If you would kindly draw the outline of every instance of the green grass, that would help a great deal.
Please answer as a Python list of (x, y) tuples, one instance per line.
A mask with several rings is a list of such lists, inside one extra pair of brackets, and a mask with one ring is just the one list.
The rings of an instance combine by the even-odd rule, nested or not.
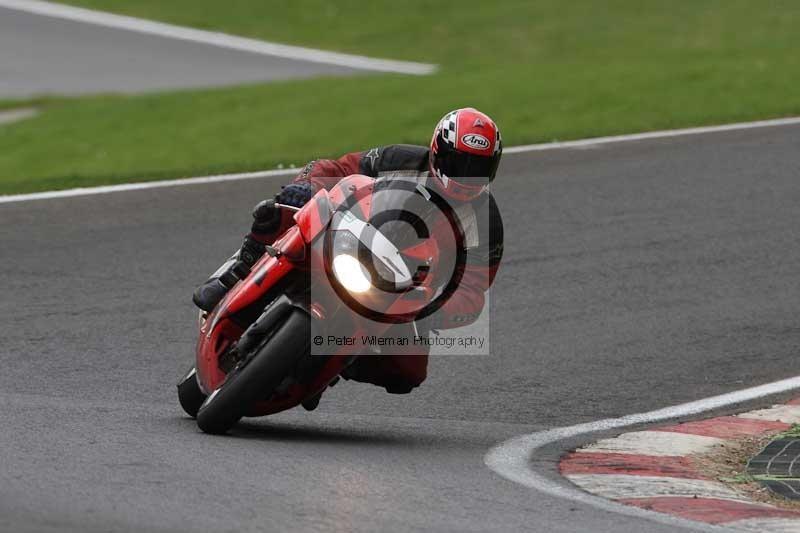
[(0, 127), (0, 193), (6, 193), (274, 167), (389, 142), (425, 143), (436, 120), (450, 108), (473, 104), (495, 117), (502, 127), (507, 144), (515, 144), (800, 114), (800, 41), (795, 30), (800, 22), (800, 4), (792, 1), (759, 3), (748, 0), (678, 0), (674, 2), (620, 0), (563, 2), (559, 0), (470, 3), (412, 1), (399, 4), (385, 0), (357, 2), (218, 0), (72, 0), (74, 4), (283, 42), (391, 58), (439, 63), (441, 72), (431, 77), (380, 75), (284, 82), (266, 85), (130, 97), (113, 96), (43, 101), (43, 114), (22, 123)]
[(800, 438), (800, 424), (793, 424), (789, 429), (783, 432), (776, 435), (773, 440), (784, 438)]

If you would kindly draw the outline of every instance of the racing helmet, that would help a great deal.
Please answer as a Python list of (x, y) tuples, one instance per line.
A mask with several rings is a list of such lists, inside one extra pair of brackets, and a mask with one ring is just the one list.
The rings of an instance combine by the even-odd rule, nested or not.
[(462, 108), (450, 112), (443, 117), (436, 126), (431, 142), (429, 156), (430, 173), (433, 180), (446, 195), (459, 200), (468, 201), (478, 196), (495, 177), (502, 153), (502, 143), (499, 129), (493, 120), (485, 114), (473, 108)]

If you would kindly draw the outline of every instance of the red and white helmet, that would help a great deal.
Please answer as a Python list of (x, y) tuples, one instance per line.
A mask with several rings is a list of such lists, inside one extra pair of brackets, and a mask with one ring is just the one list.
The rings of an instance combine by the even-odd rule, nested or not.
[(461, 108), (453, 111), (444, 116), (437, 125), (431, 141), (430, 152), (430, 171), (433, 178), (447, 195), (460, 200), (468, 201), (478, 196), (495, 177), (502, 153), (502, 143), (499, 129), (493, 120), (483, 113), (473, 108)]

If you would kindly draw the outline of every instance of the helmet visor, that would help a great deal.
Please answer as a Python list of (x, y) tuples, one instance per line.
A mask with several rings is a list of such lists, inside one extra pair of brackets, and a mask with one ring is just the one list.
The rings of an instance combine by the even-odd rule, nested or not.
[(445, 145), (436, 155), (435, 162), (439, 171), (448, 177), (466, 185), (484, 185), (493, 179), (496, 172), (499, 160), (499, 156), (481, 156), (457, 151)]

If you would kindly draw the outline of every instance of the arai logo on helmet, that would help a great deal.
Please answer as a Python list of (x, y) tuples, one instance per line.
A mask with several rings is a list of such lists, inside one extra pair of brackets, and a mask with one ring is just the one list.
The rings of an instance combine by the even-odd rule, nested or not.
[(489, 140), (485, 137), (479, 134), (473, 133), (462, 135), (461, 142), (467, 146), (467, 147), (479, 150), (485, 150), (489, 149), (490, 145)]

